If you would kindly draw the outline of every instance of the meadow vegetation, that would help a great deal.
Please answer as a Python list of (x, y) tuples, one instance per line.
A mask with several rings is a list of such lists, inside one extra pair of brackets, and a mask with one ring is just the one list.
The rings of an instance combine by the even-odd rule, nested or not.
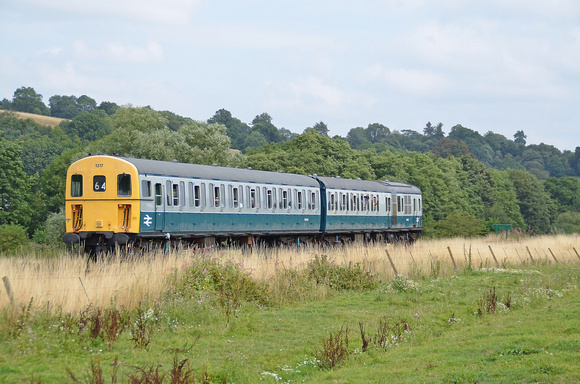
[(576, 235), (508, 238), (493, 235), (486, 238), (421, 240), (413, 244), (352, 244), (346, 247), (309, 248), (199, 249), (182, 248), (139, 255), (116, 254), (92, 264), (73, 251), (47, 258), (40, 254), (14, 254), (0, 258), (4, 289), (0, 291), (0, 382), (143, 383), (185, 383), (326, 382), (331, 383), (434, 382), (457, 383), (503, 382), (543, 382), (572, 383), (580, 380), (577, 364), (580, 353), (580, 293), (577, 286), (580, 278), (580, 238)]

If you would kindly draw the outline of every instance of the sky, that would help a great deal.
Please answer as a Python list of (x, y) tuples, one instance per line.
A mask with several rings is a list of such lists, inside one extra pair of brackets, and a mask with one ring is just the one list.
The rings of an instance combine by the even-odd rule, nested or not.
[(18, 87), (33, 87), (47, 104), (51, 95), (87, 95), (98, 102), (109, 101), (122, 105), (146, 106), (205, 121), (222, 108), (249, 125), (256, 115), (267, 112), (275, 126), (299, 133), (321, 121), (329, 127), (329, 135), (346, 136), (350, 129), (379, 122), (393, 130), (414, 130), (422, 133), (427, 122), (442, 123), (446, 135), (457, 123), (483, 134), (492, 131), (510, 139), (521, 129), (527, 136), (527, 144), (551, 144), (562, 150), (573, 150), (580, 145), (580, 0), (356, 0), (215, 0), (0, 0), (0, 99), (11, 99)]

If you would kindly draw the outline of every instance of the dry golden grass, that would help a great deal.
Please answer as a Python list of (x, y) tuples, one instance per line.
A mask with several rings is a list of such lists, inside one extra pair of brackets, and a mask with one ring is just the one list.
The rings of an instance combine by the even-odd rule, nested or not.
[[(96, 306), (105, 307), (112, 303), (130, 308), (136, 307), (140, 301), (157, 298), (166, 286), (166, 277), (175, 269), (179, 270), (186, 259), (185, 253), (152, 254), (147, 258), (125, 260), (115, 257), (105, 262), (88, 263), (86, 258), (65, 254), (57, 258), (46, 259), (34, 256), (5, 257), (0, 259), (0, 273), (8, 278), (16, 305), (21, 306), (29, 303), (32, 297), (34, 307), (61, 307), (63, 311), (79, 310), (91, 304)], [(7, 293), (3, 292), (0, 296), (0, 308), (11, 304)]]
[(62, 121), (69, 121), (66, 119), (53, 117), (29, 113), (19, 112), (12, 111), (0, 110), (0, 114), (12, 115), (20, 119), (30, 119), (41, 125), (47, 126), (54, 127), (58, 126)]
[[(580, 263), (580, 235), (565, 235), (507, 239), (493, 235), (486, 238), (462, 239), (419, 240), (414, 245), (394, 244), (353, 244), (343, 248), (318, 248), (312, 247), (290, 248), (258, 248), (249, 253), (238, 249), (210, 250), (220, 254), (222, 258), (241, 262), (257, 279), (266, 280), (274, 276), (277, 270), (302, 268), (316, 255), (326, 255), (339, 264), (361, 263), (365, 268), (379, 278), (386, 281), (395, 276), (393, 264), (399, 274), (413, 278), (418, 275), (432, 276), (435, 268), (438, 276), (453, 274), (455, 270), (450, 253), (460, 271), (468, 266), (470, 254), (473, 268), (514, 267), (533, 263)], [(179, 270), (190, 260), (192, 250), (185, 249), (166, 253), (153, 252), (144, 257), (126, 260), (114, 257), (107, 262), (87, 263), (86, 258), (65, 254), (57, 258), (48, 259), (31, 255), (0, 258), (0, 275), (8, 278), (17, 306), (26, 305), (33, 298), (34, 307), (42, 308), (48, 305), (52, 308), (60, 307), (65, 311), (77, 311), (89, 305), (106, 306), (110, 304), (132, 308), (147, 299), (155, 300), (167, 286), (167, 277)], [(3, 288), (0, 292), (0, 308), (11, 305), (6, 292)], [(393, 263), (388, 262), (387, 249)]]
[[(395, 276), (393, 265), (398, 274), (409, 276), (418, 273), (429, 275), (433, 267), (438, 267), (440, 276), (455, 272), (454, 260), (458, 270), (464, 269), (468, 266), (470, 254), (472, 268), (510, 267), (531, 263), (530, 252), (534, 262), (561, 263), (580, 263), (580, 257), (575, 253), (580, 251), (580, 235), (566, 235), (531, 237), (520, 239), (506, 239), (500, 236), (491, 235), (484, 238), (463, 238), (428, 240), (419, 240), (412, 245), (379, 243), (373, 244), (353, 244), (343, 248), (320, 249), (307, 247), (286, 249), (263, 249), (247, 254), (231, 251), (230, 257), (235, 260), (242, 260), (245, 267), (252, 271), (253, 275), (260, 279), (268, 279), (279, 268), (298, 268), (305, 265), (315, 255), (326, 255), (339, 264), (361, 263), (369, 271), (385, 281)], [(389, 255), (393, 263), (388, 260)]]

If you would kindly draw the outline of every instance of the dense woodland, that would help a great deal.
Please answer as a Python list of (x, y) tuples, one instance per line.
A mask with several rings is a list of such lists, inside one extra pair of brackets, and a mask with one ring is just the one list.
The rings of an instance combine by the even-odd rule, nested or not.
[[(167, 111), (156, 111), (148, 107), (120, 106), (113, 102), (98, 103), (88, 96), (51, 95), (46, 106), (41, 95), (28, 86), (16, 90), (11, 100), (4, 98), (0, 104), (0, 225), (3, 230), (24, 233), (38, 243), (60, 242), (64, 224), (64, 195), (66, 170), (70, 163), (90, 153), (116, 154), (134, 157), (218, 165), (347, 178), (401, 181), (418, 186), (424, 194), (425, 236), (477, 236), (489, 232), (493, 223), (508, 223), (526, 233), (580, 232), (580, 146), (573, 152), (560, 150), (548, 144), (527, 145), (524, 130), (515, 131), (513, 140), (492, 132), (482, 134), (461, 125), (454, 125), (446, 137), (440, 124), (434, 125), (429, 122), (419, 131), (412, 130), (392, 131), (381, 123), (372, 123), (365, 127), (353, 127), (345, 137), (328, 137), (329, 130), (325, 122), (318, 122), (298, 133), (277, 127), (268, 113), (260, 113), (249, 123), (243, 122), (222, 108), (205, 121), (198, 121)], [(10, 111), (25, 112), (67, 119), (55, 127), (43, 126), (30, 119), (21, 119)]]

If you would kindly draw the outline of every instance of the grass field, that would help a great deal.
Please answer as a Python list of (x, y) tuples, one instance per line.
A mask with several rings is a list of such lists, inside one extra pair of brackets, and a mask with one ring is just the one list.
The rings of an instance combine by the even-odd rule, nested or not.
[(355, 383), (420, 382), (463, 383), (572, 383), (580, 381), (580, 293), (577, 286), (580, 278), (579, 236), (534, 237), (508, 240), (495, 236), (484, 239), (421, 240), (411, 246), (359, 245), (333, 249), (283, 249), (178, 251), (134, 260), (119, 259), (87, 266), (85, 259), (69, 255), (48, 259), (31, 255), (0, 259), (0, 272), (9, 280), (14, 301), (10, 301), (5, 291), (0, 291), (3, 312), (0, 321), (0, 382), (189, 382), (244, 383), (267, 382)]
[(41, 125), (55, 127), (59, 125), (63, 121), (68, 121), (65, 119), (35, 114), (22, 112), (11, 111), (1, 110), (0, 108), (0, 114), (6, 114), (13, 115), (20, 119), (30, 119)]

